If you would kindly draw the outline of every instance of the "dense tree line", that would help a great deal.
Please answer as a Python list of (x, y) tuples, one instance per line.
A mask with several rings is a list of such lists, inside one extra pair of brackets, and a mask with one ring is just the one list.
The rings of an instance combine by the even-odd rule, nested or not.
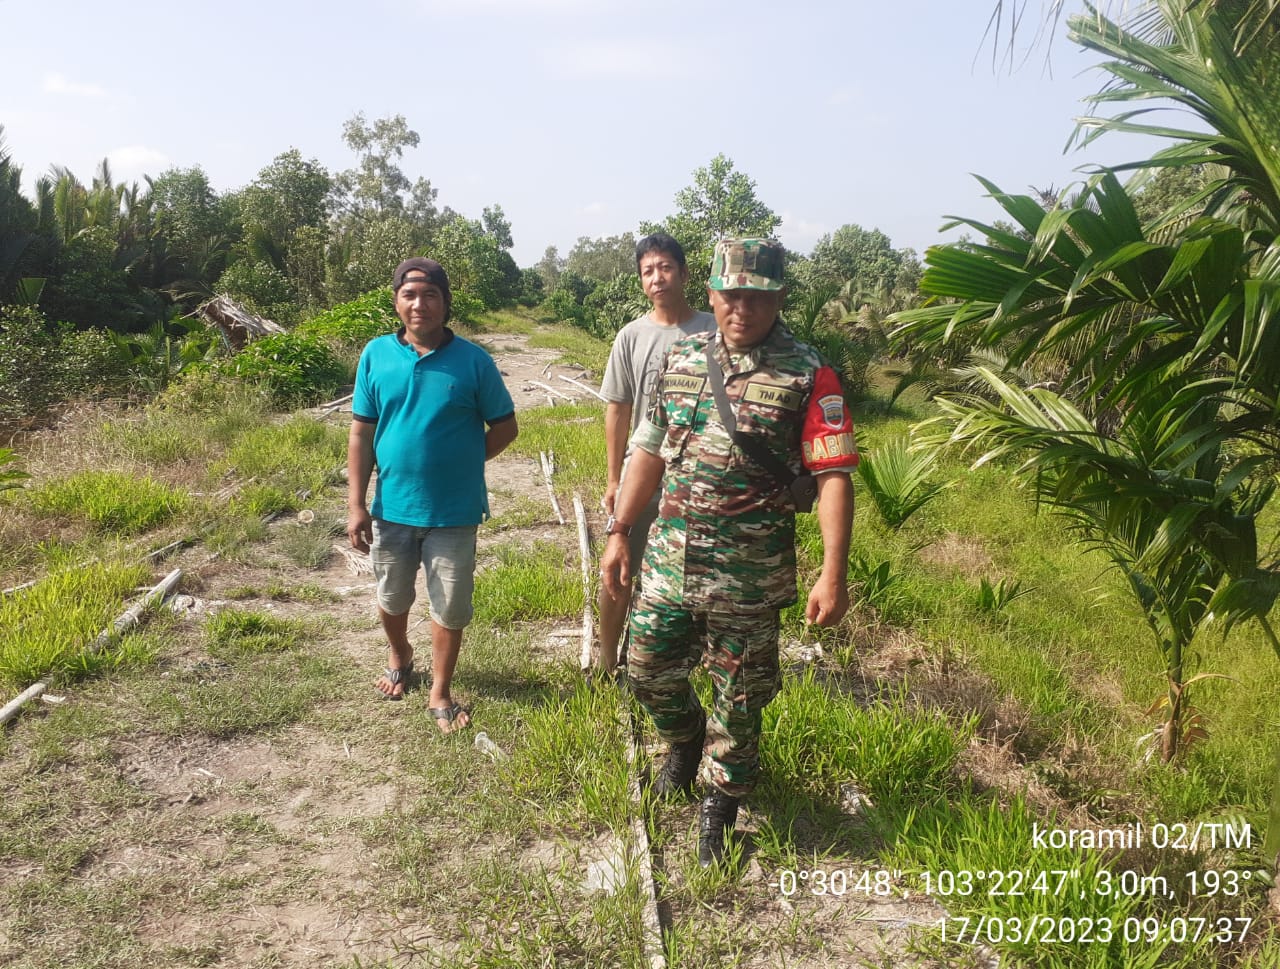
[[(500, 205), (487, 206), (477, 220), (438, 205), (438, 192), (426, 178), (411, 181), (400, 166), (405, 152), (421, 141), (402, 116), (369, 121), (359, 113), (344, 125), (342, 138), (355, 157), (353, 168), (334, 173), (292, 148), (275, 157), (247, 186), (220, 194), (200, 167), (173, 168), (137, 183), (117, 183), (105, 159), (88, 184), (57, 165), (37, 181), (30, 199), (0, 136), (0, 372), (11, 390), (0, 403), (0, 417), (23, 416), (54, 400), (137, 377), (138, 362), (166, 357), (157, 380), (181, 354), (192, 359), (211, 349), (212, 339), (188, 318), (194, 307), (216, 294), (228, 294), (248, 309), (288, 327), (382, 286), (405, 253), (430, 253), (447, 267), (455, 288), (454, 312), (461, 319), (513, 303), (542, 307), (546, 319), (571, 323), (605, 338), (648, 308), (635, 274), (634, 251), (637, 235), (663, 229), (682, 241), (690, 254), (692, 300), (703, 303), (702, 280), (715, 239), (734, 234), (773, 235), (781, 220), (756, 194), (755, 183), (721, 154), (693, 173), (693, 183), (675, 194), (675, 211), (665, 219), (614, 236), (580, 239), (564, 258), (551, 246), (537, 265), (521, 270), (511, 256), (512, 227)], [(885, 234), (849, 224), (820, 239), (811, 256), (794, 255), (791, 269), (796, 296), (814, 287), (844, 288), (844, 303), (827, 314), (834, 323), (856, 306), (913, 292), (920, 270), (914, 252), (894, 249)], [(37, 380), (28, 362), (43, 359), (43, 377)]]

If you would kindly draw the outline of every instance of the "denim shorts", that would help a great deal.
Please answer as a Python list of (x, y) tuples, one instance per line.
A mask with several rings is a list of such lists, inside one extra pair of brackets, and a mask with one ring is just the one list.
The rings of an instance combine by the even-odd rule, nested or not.
[(462, 629), (470, 623), (473, 615), (472, 601), (476, 555), (476, 526), (426, 528), (373, 519), (370, 557), (377, 583), (378, 604), (388, 615), (401, 615), (408, 612), (416, 598), (415, 586), (419, 565), (425, 570), (430, 617), (447, 629)]

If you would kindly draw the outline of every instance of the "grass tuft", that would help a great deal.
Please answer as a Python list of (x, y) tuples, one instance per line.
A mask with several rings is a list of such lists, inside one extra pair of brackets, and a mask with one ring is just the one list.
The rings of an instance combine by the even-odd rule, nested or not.
[(10, 686), (23, 686), (47, 676), (59, 681), (110, 667), (120, 659), (108, 648), (90, 656), (87, 646), (121, 614), (125, 597), (151, 576), (146, 566), (97, 563), (55, 572), (28, 589), (0, 598), (0, 681)]
[(28, 492), (32, 507), (44, 515), (86, 520), (99, 531), (128, 535), (144, 532), (190, 510), (192, 501), (189, 495), (147, 477), (137, 477), (120, 472), (104, 471), (82, 471), (61, 481), (50, 482)]

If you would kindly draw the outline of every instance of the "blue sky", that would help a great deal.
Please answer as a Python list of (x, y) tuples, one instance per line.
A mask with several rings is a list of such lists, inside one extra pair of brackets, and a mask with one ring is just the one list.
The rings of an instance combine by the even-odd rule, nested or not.
[[(949, 213), (994, 218), (998, 212), (969, 173), (981, 174), (1008, 190), (1067, 185), (1084, 165), (1121, 163), (1150, 153), (1146, 139), (1108, 135), (1085, 152), (1062, 153), (1085, 97), (1103, 84), (1097, 57), (1074, 50), (1062, 28), (1014, 71), (993, 67), (991, 43), (982, 40), (995, 0), (912, 0), (830, 3), (568, 0), (367, 0), (359, 4), (278, 0), (202, 2), (59, 3), (55, 22), (47, 4), (0, 0), (0, 125), (27, 186), (52, 164), (65, 165), (87, 182), (100, 158), (110, 158), (117, 181), (199, 164), (219, 191), (240, 188), (278, 154), (293, 147), (336, 172), (356, 162), (341, 140), (342, 123), (359, 110), (371, 119), (402, 113), (422, 142), (401, 160), (406, 175), (431, 179), (442, 203), (477, 219), (485, 205), (501, 204), (512, 224), (517, 263), (531, 266), (551, 244), (564, 256), (579, 236), (613, 235), (672, 213), (674, 194), (719, 152), (756, 181), (758, 196), (784, 218), (778, 234), (789, 247), (808, 252), (820, 235), (849, 222), (884, 231), (898, 247), (926, 248)], [(1022, 37), (1030, 41), (1041, 13), (1036, 0), (1030, 0)]]

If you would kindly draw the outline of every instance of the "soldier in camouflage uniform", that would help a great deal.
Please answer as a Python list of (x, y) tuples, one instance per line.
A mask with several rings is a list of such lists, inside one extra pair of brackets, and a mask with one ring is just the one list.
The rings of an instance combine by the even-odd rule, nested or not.
[[(707, 289), (718, 330), (681, 340), (668, 353), (658, 395), (632, 439), (632, 464), (617, 500), (601, 568), (606, 586), (620, 591), (628, 586), (627, 524), (663, 482), (661, 505), (642, 568), (641, 593), (631, 619), (630, 679), (633, 691), (671, 750), (653, 786), (658, 796), (690, 790), (700, 764), (707, 793), (700, 816), (699, 860), (704, 866), (719, 860), (736, 821), (739, 800), (757, 781), (762, 710), (780, 689), (779, 610), (796, 601), (795, 502), (783, 481), (742, 451), (722, 422), (708, 380), (707, 352), (719, 363), (737, 430), (760, 441), (795, 474), (804, 469), (817, 476), (819, 524), (824, 547), (822, 572), (807, 600), (806, 618), (824, 627), (836, 624), (847, 610), (847, 560), (853, 512), (850, 472), (858, 463), (852, 425), (836, 374), (814, 349), (796, 340), (778, 317), (784, 294), (782, 246), (770, 239), (725, 240), (717, 244)], [(713, 709), (705, 715), (688, 681), (700, 658), (710, 670), (714, 695)]]

